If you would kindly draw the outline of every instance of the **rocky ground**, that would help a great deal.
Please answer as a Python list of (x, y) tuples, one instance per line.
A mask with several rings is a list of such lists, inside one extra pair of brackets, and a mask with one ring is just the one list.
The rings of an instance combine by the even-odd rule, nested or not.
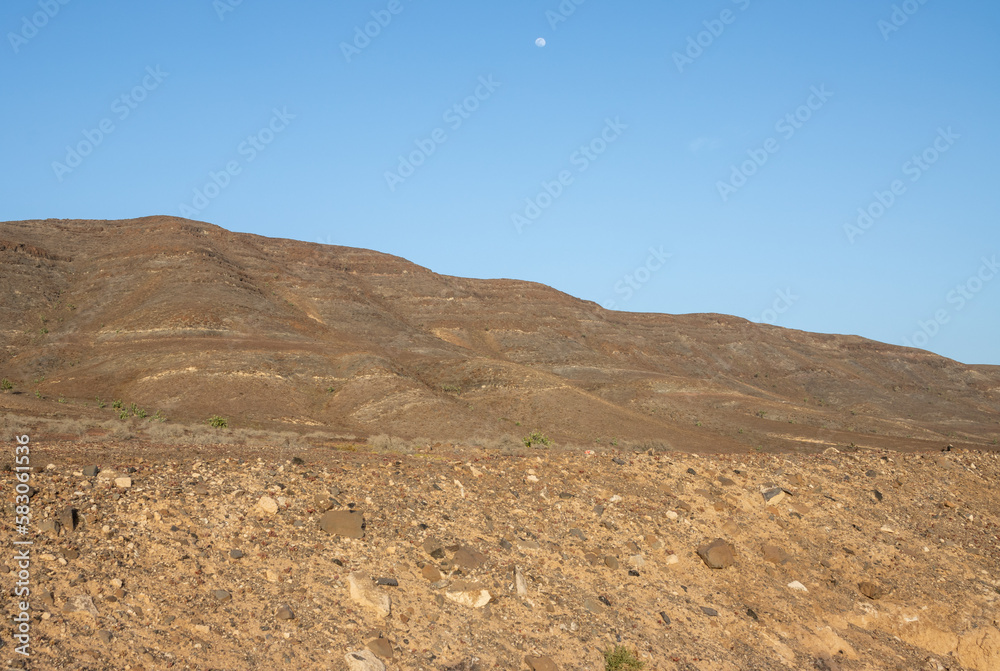
[[(441, 444), (413, 454), (377, 454), (347, 449), (265, 450), (199, 446), (196, 451), (145, 445), (64, 443), (33, 446), (32, 530), (23, 537), (13, 531), (13, 473), (2, 477), (4, 554), (0, 566), (5, 592), (1, 657), (9, 669), (452, 669), (605, 669), (604, 652), (621, 642), (657, 671), (999, 669), (1000, 664), (997, 453), (969, 451), (910, 453), (839, 448), (812, 455), (726, 454), (529, 449), (513, 455)], [(10, 633), (18, 568), (10, 549), (16, 540), (31, 539), (31, 659), (16, 654)]]

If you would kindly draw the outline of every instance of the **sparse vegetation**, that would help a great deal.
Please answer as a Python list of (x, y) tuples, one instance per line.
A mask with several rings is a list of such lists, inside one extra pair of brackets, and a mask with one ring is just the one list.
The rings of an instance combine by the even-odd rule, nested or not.
[(635, 653), (624, 646), (618, 645), (604, 652), (605, 662), (605, 671), (637, 671), (645, 668), (645, 663), (638, 659)]
[(42, 395), (40, 391), (36, 390), (34, 393), (36, 398), (39, 399), (43, 398), (42, 397)]
[(552, 441), (539, 431), (535, 430), (522, 439), (525, 447), (531, 447), (540, 445), (546, 447), (550, 446)]
[(61, 395), (58, 399), (58, 402), (63, 404), (67, 403), (66, 399), (62, 396)]
[(115, 400), (112, 404), (112, 408), (120, 410), (124, 407), (123, 401), (119, 399)]
[(228, 428), (228, 423), (227, 419), (217, 415), (213, 415), (208, 421), (209, 425), (215, 428)]
[(96, 403), (98, 408), (102, 409), (106, 407), (106, 403), (100, 399), (99, 395), (98, 397), (95, 397)]
[(767, 414), (767, 412), (763, 410), (761, 410), (757, 412), (756, 415), (761, 418), (765, 418)]
[(442, 390), (448, 393), (460, 393), (461, 389), (458, 385), (445, 384), (441, 386)]
[(3, 378), (0, 382), (0, 390), (5, 391), (9, 391), (13, 389), (13, 385), (8, 378)]

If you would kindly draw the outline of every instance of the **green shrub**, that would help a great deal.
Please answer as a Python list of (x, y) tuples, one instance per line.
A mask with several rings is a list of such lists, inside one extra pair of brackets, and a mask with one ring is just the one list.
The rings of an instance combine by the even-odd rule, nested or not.
[(112, 407), (114, 409), (122, 409), (124, 404), (123, 404), (122, 400), (118, 399), (113, 402)]
[(106, 403), (99, 398), (100, 397), (95, 397), (97, 407), (102, 409), (106, 407)]
[(604, 652), (605, 662), (605, 671), (637, 671), (645, 668), (645, 663), (639, 660), (635, 654), (624, 646), (619, 645)]
[(536, 445), (547, 446), (551, 445), (551, 441), (539, 431), (535, 430), (530, 434), (522, 439), (525, 447), (531, 447)]
[(211, 426), (217, 428), (228, 428), (228, 423), (227, 419), (217, 415), (213, 415), (208, 421)]
[(7, 391), (13, 389), (13, 385), (8, 378), (3, 378), (0, 382), (0, 390)]

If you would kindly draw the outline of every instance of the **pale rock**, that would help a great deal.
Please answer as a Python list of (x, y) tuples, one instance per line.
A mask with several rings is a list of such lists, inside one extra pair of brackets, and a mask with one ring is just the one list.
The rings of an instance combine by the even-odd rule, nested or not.
[(391, 610), (391, 597), (374, 585), (369, 575), (361, 571), (356, 571), (347, 576), (351, 597), (355, 602), (373, 609), (382, 617), (389, 617)]

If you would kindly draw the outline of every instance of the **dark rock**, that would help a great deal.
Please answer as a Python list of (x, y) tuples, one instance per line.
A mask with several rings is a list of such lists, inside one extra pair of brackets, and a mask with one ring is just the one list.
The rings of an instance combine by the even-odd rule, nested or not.
[(618, 465), (622, 465), (622, 466), (626, 464), (625, 460), (622, 459), (617, 457), (612, 458), (612, 462)]
[(289, 606), (285, 605), (280, 605), (277, 609), (275, 614), (278, 619), (283, 620), (289, 620), (294, 619), (295, 615)]
[(604, 558), (604, 562), (607, 567), (616, 570), (619, 568), (619, 563), (617, 558), (607, 554)]
[(239, 559), (245, 556), (242, 550), (236, 549), (232, 549), (228, 555), (233, 559)]
[(759, 618), (756, 612), (751, 608), (747, 608), (746, 613), (747, 615), (756, 621), (759, 621)]
[(714, 609), (709, 607), (701, 606), (700, 608), (702, 612), (706, 615), (710, 617), (714, 617), (718, 616), (718, 611)]
[(663, 611), (662, 610), (659, 614), (662, 620), (665, 625), (669, 625), (671, 624), (671, 620), (667, 614)]
[(688, 468), (686, 472), (691, 475), (697, 475), (697, 472), (692, 468)]
[(569, 535), (574, 537), (582, 541), (586, 541), (587, 537), (581, 529), (577, 528), (573, 528), (569, 530)]
[(873, 493), (876, 498), (880, 503), (883, 499), (883, 495), (878, 489), (873, 489)]
[(628, 570), (628, 575), (632, 577), (639, 577), (639, 575), (640, 575), (638, 571), (633, 569)]
[(376, 578), (376, 584), (384, 586), (398, 586), (399, 584), (397, 579), (393, 578), (384, 577)]
[(297, 456), (292, 458), (291, 463), (294, 465), (302, 465), (305, 463), (303, 459)]
[(215, 590), (211, 593), (216, 600), (224, 602), (231, 600), (231, 595), (228, 591), (219, 589), (221, 590)]
[(75, 530), (78, 524), (78, 513), (76, 509), (70, 506), (66, 506), (61, 512), (59, 518), (59, 522), (62, 528), (66, 530), (66, 532), (71, 532)]
[(95, 465), (91, 466), (88, 466), (83, 469), (83, 475), (86, 477), (95, 477), (99, 471), (99, 467)]

